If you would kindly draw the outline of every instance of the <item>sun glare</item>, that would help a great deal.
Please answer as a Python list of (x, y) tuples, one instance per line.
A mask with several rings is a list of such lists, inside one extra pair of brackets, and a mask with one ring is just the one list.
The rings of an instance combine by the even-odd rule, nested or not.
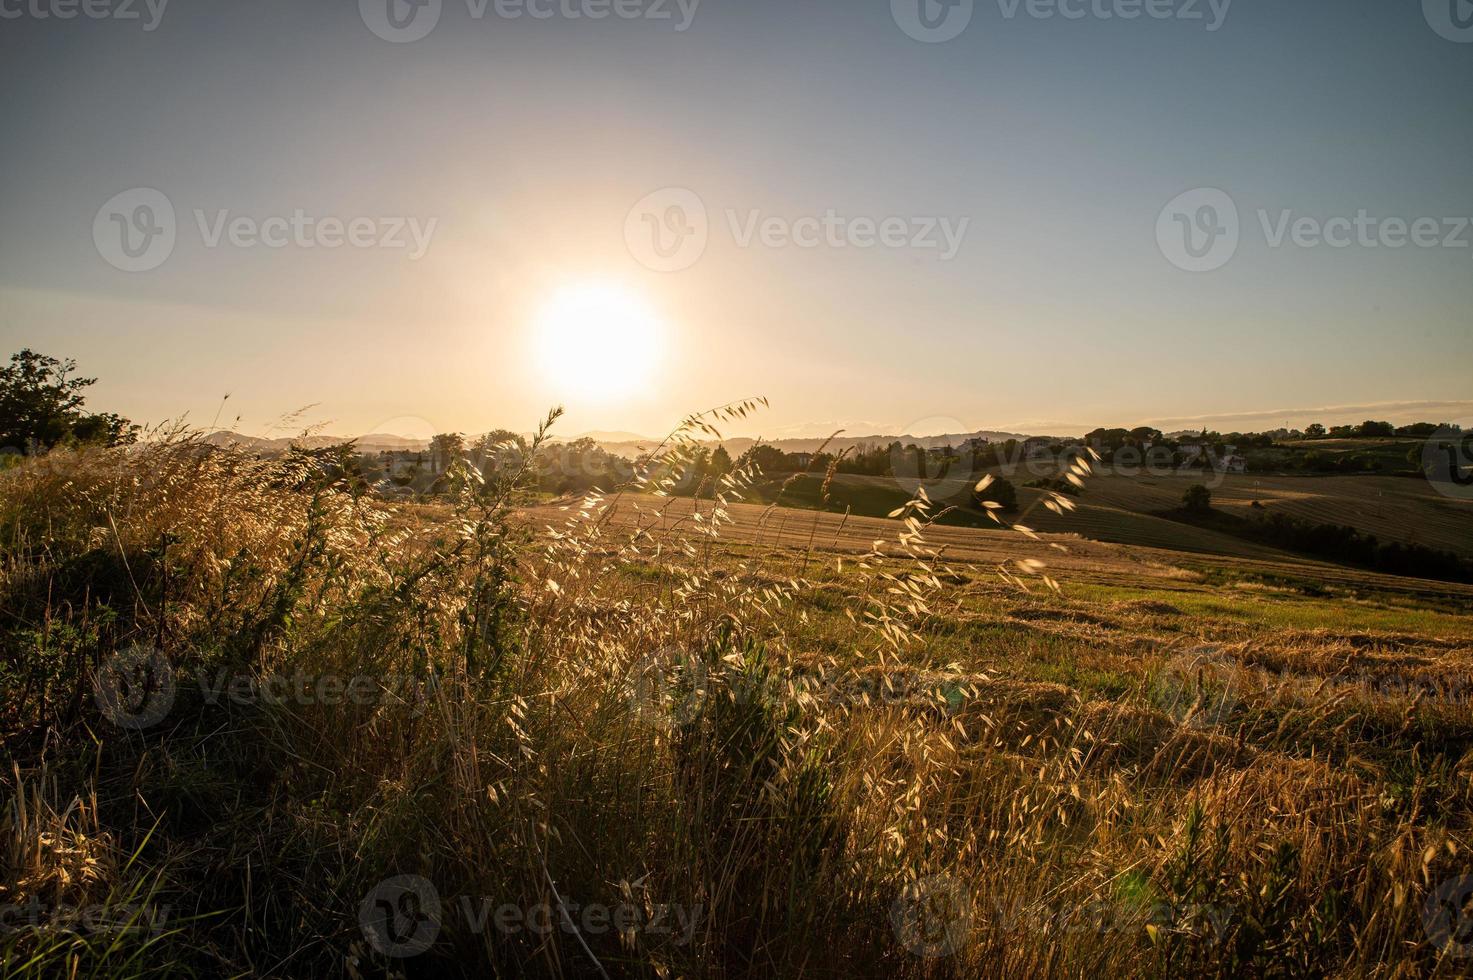
[(650, 383), (662, 351), (662, 328), (656, 316), (638, 294), (612, 283), (585, 283), (562, 288), (550, 298), (539, 313), (535, 325), (536, 354), (544, 376), (561, 398), (572, 400), (605, 400), (630, 394)]

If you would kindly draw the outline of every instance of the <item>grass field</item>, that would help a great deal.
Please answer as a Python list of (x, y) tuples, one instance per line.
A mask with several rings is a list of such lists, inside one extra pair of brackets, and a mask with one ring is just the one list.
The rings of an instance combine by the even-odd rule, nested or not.
[[(0, 482), (5, 712), (2, 975), (561, 976), (1397, 976), (1465, 973), (1464, 904), (1473, 886), (1473, 587), (1368, 574), (1284, 556), (1243, 557), (935, 524), (914, 504), (906, 521), (639, 494), (532, 504), (503, 487), (428, 506), (357, 499), (313, 466), (184, 444), (67, 456), (7, 471)], [(364, 699), (329, 697), (323, 680), (367, 681)], [(91, 909), (92, 927), (61, 928), (63, 910)], [(754, 474), (737, 475), (726, 489), (757, 497)]]
[[(1029, 512), (1029, 524), (1039, 530), (1080, 535), (1101, 541), (1252, 558), (1283, 556), (1279, 550), (1214, 531), (1188, 526), (1156, 515), (1179, 506), (1186, 488), (1195, 483), (1211, 484), (1214, 508), (1247, 517), (1254, 500), (1267, 509), (1317, 523), (1346, 524), (1386, 541), (1402, 541), (1473, 557), (1473, 501), (1442, 496), (1424, 479), (1382, 476), (1276, 476), (1253, 474), (1118, 475), (1105, 472), (1091, 478), (1087, 490), (1075, 500), (1077, 511), (1059, 516), (1035, 505), (1042, 493), (1022, 485), (1035, 474), (1013, 475), (1021, 510)], [(889, 478), (836, 474), (825, 507), (839, 512), (849, 507), (856, 514), (880, 516), (901, 505), (909, 496), (909, 484)], [(801, 476), (782, 490), (781, 501), (795, 505), (818, 506), (822, 477)], [(980, 527), (994, 526), (977, 510), (967, 508), (941, 518), (943, 523)], [(759, 488), (763, 500), (775, 500), (784, 481), (771, 481)]]

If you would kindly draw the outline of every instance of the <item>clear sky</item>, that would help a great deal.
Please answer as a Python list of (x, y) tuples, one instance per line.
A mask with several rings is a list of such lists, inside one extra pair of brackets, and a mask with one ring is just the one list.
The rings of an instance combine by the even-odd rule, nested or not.
[(300, 407), (333, 432), (528, 429), (551, 403), (569, 404), (565, 435), (589, 429), (662, 432), (681, 414), (744, 395), (766, 394), (773, 407), (744, 434), (809, 434), (836, 424), (858, 431), (1056, 430), (1147, 421), (1244, 418), (1266, 428), (1342, 405), (1349, 416), (1469, 418), (1473, 405), (1473, 233), (1473, 95), (1473, 7), (1465, 0), (1235, 0), (1033, 0), (893, 0), (508, 0), (167, 2), (0, 0), (0, 344), (73, 357), (100, 379), (91, 403), (144, 420), (215, 418), (258, 435)]

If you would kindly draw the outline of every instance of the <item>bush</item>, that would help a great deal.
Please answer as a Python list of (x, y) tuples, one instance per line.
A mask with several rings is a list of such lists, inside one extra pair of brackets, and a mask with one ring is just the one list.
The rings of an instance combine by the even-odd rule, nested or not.
[(1211, 510), (1211, 491), (1203, 484), (1193, 484), (1185, 492), (1182, 499), (1184, 509), (1192, 513), (1205, 513)]

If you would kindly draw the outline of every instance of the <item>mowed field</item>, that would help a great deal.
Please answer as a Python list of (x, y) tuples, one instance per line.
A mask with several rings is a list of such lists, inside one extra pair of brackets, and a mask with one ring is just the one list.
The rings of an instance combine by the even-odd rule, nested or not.
[[(1325, 593), (1374, 592), (1382, 596), (1403, 596), (1410, 602), (1473, 603), (1473, 585), (1385, 575), (1297, 557), (1157, 518), (1150, 519), (1177, 531), (1174, 539), (1163, 534), (1159, 544), (1127, 545), (1084, 538), (1078, 533), (1053, 533), (1035, 515), (1053, 515), (1039, 507), (1027, 519), (1039, 532), (1038, 541), (1011, 530), (977, 528), (937, 523), (924, 529), (925, 546), (935, 549), (943, 560), (973, 566), (1015, 566), (1019, 560), (1043, 561), (1049, 574), (1068, 587), (1086, 584), (1172, 593), (1213, 593), (1222, 579), (1303, 583)], [(899, 555), (898, 535), (905, 530), (902, 521), (772, 505), (736, 503), (724, 509), (729, 521), (719, 528), (723, 548), (763, 553), (771, 550), (859, 556), (876, 548), (889, 555)], [(607, 518), (620, 525), (639, 524), (657, 541), (693, 531), (712, 520), (713, 502), (627, 494), (613, 506)], [(535, 525), (557, 527), (579, 511), (575, 500), (530, 508), (523, 516)], [(1236, 555), (1197, 550), (1193, 532), (1244, 546)], [(1254, 602), (1262, 593), (1244, 591), (1245, 601)], [(1068, 523), (1055, 517), (1056, 526)], [(1107, 510), (1095, 507), (1095, 516)]]
[(1140, 477), (1104, 475), (1091, 479), (1080, 503), (1093, 507), (1136, 513), (1168, 509), (1178, 505), (1187, 486), (1201, 481), (1211, 486), (1214, 507), (1245, 518), (1256, 500), (1271, 513), (1278, 512), (1313, 522), (1348, 525), (1387, 541), (1399, 541), (1447, 550), (1466, 556), (1473, 555), (1473, 499), (1457, 499), (1442, 495), (1426, 480), (1402, 477), (1376, 476), (1278, 476), (1254, 474), (1225, 474), (1203, 481), (1200, 476)]
[[(1049, 472), (1041, 467), (1038, 473), (1018, 471), (1008, 477), (1018, 490), (1019, 513), (1012, 518), (1039, 531), (1077, 534), (1094, 540), (1246, 558), (1273, 559), (1285, 556), (1277, 549), (1208, 529), (1193, 527), (1156, 515), (1179, 506), (1186, 488), (1198, 482), (1210, 486), (1213, 506), (1233, 516), (1250, 517), (1254, 500), (1271, 513), (1282, 513), (1311, 522), (1350, 525), (1383, 541), (1401, 541), (1473, 557), (1473, 500), (1443, 496), (1427, 480), (1380, 476), (1282, 476), (1251, 474), (1116, 475), (1102, 472), (1090, 478), (1072, 513), (1056, 515), (1041, 506), (1043, 492), (1022, 485)], [(876, 516), (887, 513), (909, 498), (911, 483), (886, 477), (837, 474), (832, 482), (826, 509)], [(766, 499), (806, 506), (817, 506), (820, 477), (803, 476), (790, 483), (779, 499), (776, 482), (767, 488)], [(942, 523), (986, 527), (987, 518), (975, 510), (956, 510), (941, 518)], [(962, 492), (963, 488), (955, 481), (929, 484), (934, 497)]]

